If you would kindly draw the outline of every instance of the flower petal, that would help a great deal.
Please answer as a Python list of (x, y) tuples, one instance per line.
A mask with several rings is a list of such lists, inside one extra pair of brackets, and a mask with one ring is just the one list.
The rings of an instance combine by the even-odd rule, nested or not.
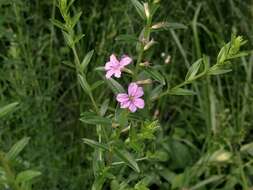
[(121, 103), (124, 102), (129, 101), (129, 99), (128, 94), (124, 93), (121, 93), (116, 96), (116, 100)]
[(131, 102), (132, 101), (124, 101), (126, 102), (122, 102), (120, 105), (121, 108), (128, 108), (130, 106)]
[(131, 112), (136, 112), (137, 108), (133, 103), (130, 103), (129, 107), (128, 107)]
[(134, 97), (137, 98), (138, 98), (144, 95), (143, 88), (142, 87), (138, 87)]
[(133, 102), (135, 106), (141, 109), (144, 108), (145, 104), (143, 99), (139, 98), (136, 98), (136, 100), (135, 98)]
[(130, 58), (130, 57), (126, 55), (122, 57), (120, 61), (120, 66), (123, 67), (131, 63), (132, 62), (132, 58)]
[(113, 53), (110, 57), (110, 62), (114, 65), (119, 65), (119, 61), (118, 60), (114, 54)]
[(104, 70), (108, 70), (112, 69), (113, 64), (111, 62), (107, 62), (104, 68), (106, 69)]
[(107, 79), (111, 78), (111, 77), (114, 73), (114, 71), (112, 70), (108, 70), (106, 73), (106, 77)]
[(120, 78), (121, 76), (121, 71), (119, 70), (114, 70), (114, 75), (116, 78)]
[(130, 83), (130, 85), (128, 87), (128, 92), (129, 96), (135, 96), (136, 92), (138, 88), (138, 85), (135, 83)]

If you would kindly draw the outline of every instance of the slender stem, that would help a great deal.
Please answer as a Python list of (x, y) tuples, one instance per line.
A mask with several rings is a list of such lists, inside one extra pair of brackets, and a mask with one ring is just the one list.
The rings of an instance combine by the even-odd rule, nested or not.
[(207, 72), (203, 72), (201, 73), (190, 80), (186, 81), (185, 81), (182, 83), (170, 89), (165, 92), (160, 94), (159, 96), (154, 98), (153, 100), (152, 98), (153, 101), (158, 99), (169, 94), (171, 94), (169, 93), (175, 89), (179, 88), (188, 84), (190, 84), (194, 82), (196, 80), (200, 78), (205, 76), (206, 74), (207, 76)]
[[(150, 159), (148, 157), (145, 157), (141, 158), (134, 160), (137, 162), (145, 160), (146, 160)], [(110, 165), (114, 166), (124, 164), (126, 163), (124, 162), (115, 162)]]
[(80, 60), (77, 53), (75, 46), (74, 47), (73, 45), (72, 50), (74, 54), (76, 67), (76, 72), (79, 73), (80, 71), (80, 64), (81, 66)]
[(237, 158), (239, 163), (239, 168), (242, 180), (243, 189), (246, 190), (248, 190), (249, 189), (247, 179), (244, 171), (244, 167), (243, 167), (241, 158), (240, 153), (235, 153), (237, 154)]
[(148, 22), (144, 29), (143, 34), (143, 39), (140, 39), (144, 41), (141, 44), (141, 45), (137, 61), (134, 74), (133, 78), (136, 80), (138, 75), (139, 67), (143, 57), (145, 44), (149, 39), (150, 31), (150, 23)]
[[(76, 62), (75, 60), (76, 66), (76, 71), (78, 75), (80, 73), (82, 76), (83, 74), (81, 70), (80, 72), (81, 64), (81, 63), (75, 47), (74, 45), (72, 48)], [(100, 115), (98, 107), (96, 103), (93, 95), (92, 92), (88, 94), (90, 98), (95, 111), (98, 115)], [(96, 128), (97, 133), (98, 137), (98, 142), (101, 143), (102, 143), (102, 127), (101, 125), (97, 125)], [(102, 161), (103, 159), (102, 151), (99, 148), (98, 152), (99, 150), (99, 160)]]
[(140, 63), (141, 63), (144, 51), (144, 47), (142, 43), (141, 48), (141, 49), (139, 53), (136, 65), (134, 75), (134, 79), (136, 80), (138, 75), (139, 67)]

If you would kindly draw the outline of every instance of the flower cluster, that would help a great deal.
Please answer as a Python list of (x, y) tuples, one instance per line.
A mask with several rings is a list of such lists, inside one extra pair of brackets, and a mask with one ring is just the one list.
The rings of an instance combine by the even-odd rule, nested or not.
[[(117, 94), (116, 99), (120, 104), (120, 107), (123, 108), (128, 109), (132, 112), (136, 112), (137, 108), (142, 109), (143, 109), (145, 104), (143, 99), (141, 97), (144, 95), (143, 88), (137, 85), (137, 83), (133, 82), (129, 84), (127, 93), (121, 93)], [(125, 66), (129, 65), (132, 61), (132, 60), (129, 56), (125, 55), (119, 60), (117, 58), (113, 53), (110, 57), (110, 61), (105, 64), (106, 76), (107, 79), (109, 79), (113, 76), (117, 77), (115, 78), (120, 78), (121, 76), (121, 72), (125, 70)]]

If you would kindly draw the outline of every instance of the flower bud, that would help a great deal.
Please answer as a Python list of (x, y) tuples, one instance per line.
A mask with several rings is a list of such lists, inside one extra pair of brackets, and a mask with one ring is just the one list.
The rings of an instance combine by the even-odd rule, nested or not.
[(153, 39), (147, 43), (144, 47), (144, 51), (148, 50), (151, 46), (152, 46), (156, 43)]
[(142, 63), (140, 63), (140, 66), (146, 67), (150, 66), (150, 62), (146, 61)]
[(171, 57), (172, 56), (168, 55), (165, 60), (165, 62), (164, 60), (165, 64), (169, 64), (171, 59)]
[(144, 3), (144, 9), (147, 20), (148, 19), (150, 18), (150, 13), (148, 3)]
[(166, 22), (160, 22), (155, 24), (150, 28), (156, 30), (157, 29), (164, 28), (168, 26), (168, 23)]
[(150, 79), (144, 79), (146, 80), (141, 80), (136, 82), (136, 84), (140, 85), (151, 84), (152, 84), (152, 80)]
[(116, 127), (117, 129), (120, 125), (116, 123), (112, 123), (112, 128), (116, 129)]
[(132, 74), (134, 73), (129, 69), (125, 68), (124, 68), (121, 70), (127, 73)]
[(224, 150), (219, 150), (215, 152), (214, 152), (210, 159), (210, 161), (219, 162), (225, 162), (229, 161), (232, 156), (232, 153), (229, 152)]

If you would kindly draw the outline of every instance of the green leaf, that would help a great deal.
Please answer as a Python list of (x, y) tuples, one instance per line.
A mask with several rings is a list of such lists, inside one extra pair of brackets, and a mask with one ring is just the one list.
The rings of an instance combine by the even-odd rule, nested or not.
[(172, 184), (174, 179), (176, 175), (175, 173), (171, 171), (167, 168), (163, 168), (163, 169), (159, 171), (159, 175), (162, 177), (168, 182)]
[(159, 85), (158, 85), (153, 89), (152, 90), (150, 93), (150, 98), (151, 100), (156, 99), (159, 95), (160, 94), (162, 93), (163, 85), (161, 84)]
[(89, 64), (94, 52), (94, 50), (92, 50), (88, 52), (84, 58), (81, 64), (81, 68), (83, 72), (84, 71), (88, 64)]
[(186, 82), (188, 80), (191, 80), (195, 77), (199, 70), (200, 66), (202, 62), (202, 59), (197, 60), (194, 64), (193, 62), (193, 64), (189, 69), (187, 74), (185, 78)]
[(76, 0), (71, 0), (66, 7), (66, 12), (68, 12), (71, 6), (74, 2)]
[(84, 143), (94, 148), (94, 149), (98, 148), (106, 151), (108, 151), (111, 149), (105, 144), (103, 144), (93, 140), (85, 138), (82, 139)]
[(213, 176), (207, 179), (203, 180), (200, 180), (202, 181), (198, 183), (194, 186), (189, 189), (194, 190), (196, 190), (202, 188), (208, 184), (213, 183), (215, 182), (217, 185), (217, 181), (219, 181), (225, 177), (222, 175), (216, 175), (214, 176)]
[(146, 69), (145, 72), (147, 75), (151, 77), (155, 80), (163, 85), (167, 84), (166, 83), (164, 77), (163, 78), (162, 74), (160, 74), (157, 70), (151, 69)]
[(19, 183), (24, 183), (32, 180), (32, 179), (41, 175), (41, 172), (37, 171), (30, 170), (26, 170), (26, 171), (21, 172), (17, 175), (16, 179), (16, 183), (21, 184)]
[(253, 156), (253, 142), (246, 144), (241, 147), (240, 150), (242, 152), (246, 152), (250, 155)]
[(131, 0), (131, 2), (135, 8), (137, 12), (144, 21), (146, 17), (145, 15), (144, 6), (137, 0)]
[(120, 36), (116, 37), (116, 41), (129, 42), (130, 43), (135, 42), (139, 42), (139, 40), (136, 36), (132, 35), (126, 35), (128, 34), (124, 35), (118, 35)]
[(80, 120), (85, 123), (89, 124), (98, 125), (111, 125), (112, 123), (111, 119), (96, 115), (95, 113), (89, 112), (85, 112), (81, 114), (81, 116)]
[(122, 109), (118, 106), (116, 109), (115, 114), (115, 120), (122, 128), (127, 126), (128, 124), (128, 111), (124, 109)]
[(164, 148), (168, 151), (168, 155), (170, 156), (172, 167), (175, 169), (185, 168), (188, 165), (192, 163), (193, 159), (190, 149), (186, 144), (174, 139), (170, 138), (166, 143), (164, 142), (163, 144)]
[(227, 69), (217, 68), (215, 69), (210, 69), (208, 72), (209, 75), (218, 75), (227, 73), (232, 71), (232, 69)]
[(244, 57), (249, 55), (249, 52), (244, 51), (246, 52), (241, 52), (235, 55), (229, 57), (228, 60), (234, 59), (237, 58)]
[(16, 159), (16, 158), (19, 154), (25, 147), (28, 143), (30, 138), (29, 137), (25, 137), (19, 141), (15, 144), (13, 145), (9, 152), (5, 155), (7, 160), (12, 160)]
[(52, 23), (53, 24), (59, 28), (65, 31), (67, 31), (67, 29), (64, 23), (61, 22), (55, 19), (50, 19), (50, 20)]
[(140, 171), (139, 167), (137, 163), (132, 157), (130, 153), (125, 150), (126, 151), (122, 151), (117, 148), (114, 148), (114, 152), (116, 155), (118, 157), (125, 163), (135, 171), (139, 173)]
[(91, 90), (93, 91), (94, 90), (103, 84), (104, 84), (104, 81), (100, 80), (98, 81), (97, 81), (91, 85)]
[(175, 88), (177, 89), (172, 89), (169, 93), (169, 94), (174, 95), (193, 95), (197, 94), (193, 91), (187, 89), (179, 88)]
[(89, 95), (91, 95), (91, 88), (86, 79), (86, 78), (79, 74), (78, 75), (78, 79), (79, 83), (86, 94), (87, 93)]
[(71, 35), (64, 31), (62, 31), (63, 33), (64, 38), (67, 44), (70, 48), (72, 48), (74, 44), (74, 41), (72, 35)]
[(172, 29), (170, 30), (177, 29), (187, 29), (187, 26), (183, 25), (185, 24), (177, 23), (164, 22), (160, 22), (155, 24), (150, 28), (155, 31), (158, 30), (167, 30)]
[(106, 99), (102, 104), (100, 108), (100, 115), (103, 116), (104, 116), (106, 112), (108, 109), (109, 104), (110, 100), (111, 99)]
[(80, 34), (74, 37), (74, 44), (78, 43), (85, 35), (86, 34)]
[(72, 19), (71, 17), (71, 28), (74, 28), (77, 23), (79, 20), (82, 14), (82, 12), (77, 13)]
[(219, 64), (223, 64), (227, 58), (229, 51), (230, 43), (227, 44), (223, 47), (221, 49), (218, 55), (217, 59), (217, 63)]
[(121, 93), (125, 91), (123, 87), (120, 85), (122, 84), (120, 84), (115, 80), (111, 78), (111, 79), (106, 80), (106, 82), (107, 82), (109, 86), (112, 90), (114, 93), (115, 94)]
[(104, 168), (100, 171), (99, 172), (98, 176), (96, 176), (93, 185), (92, 183), (92, 187), (91, 190), (102, 190), (107, 178), (111, 178), (112, 179), (113, 177), (111, 173), (109, 173), (109, 167), (106, 167)]
[(18, 102), (15, 102), (11, 103), (7, 105), (3, 106), (5, 107), (0, 108), (0, 118), (13, 111), (14, 111), (14, 110), (19, 103)]

